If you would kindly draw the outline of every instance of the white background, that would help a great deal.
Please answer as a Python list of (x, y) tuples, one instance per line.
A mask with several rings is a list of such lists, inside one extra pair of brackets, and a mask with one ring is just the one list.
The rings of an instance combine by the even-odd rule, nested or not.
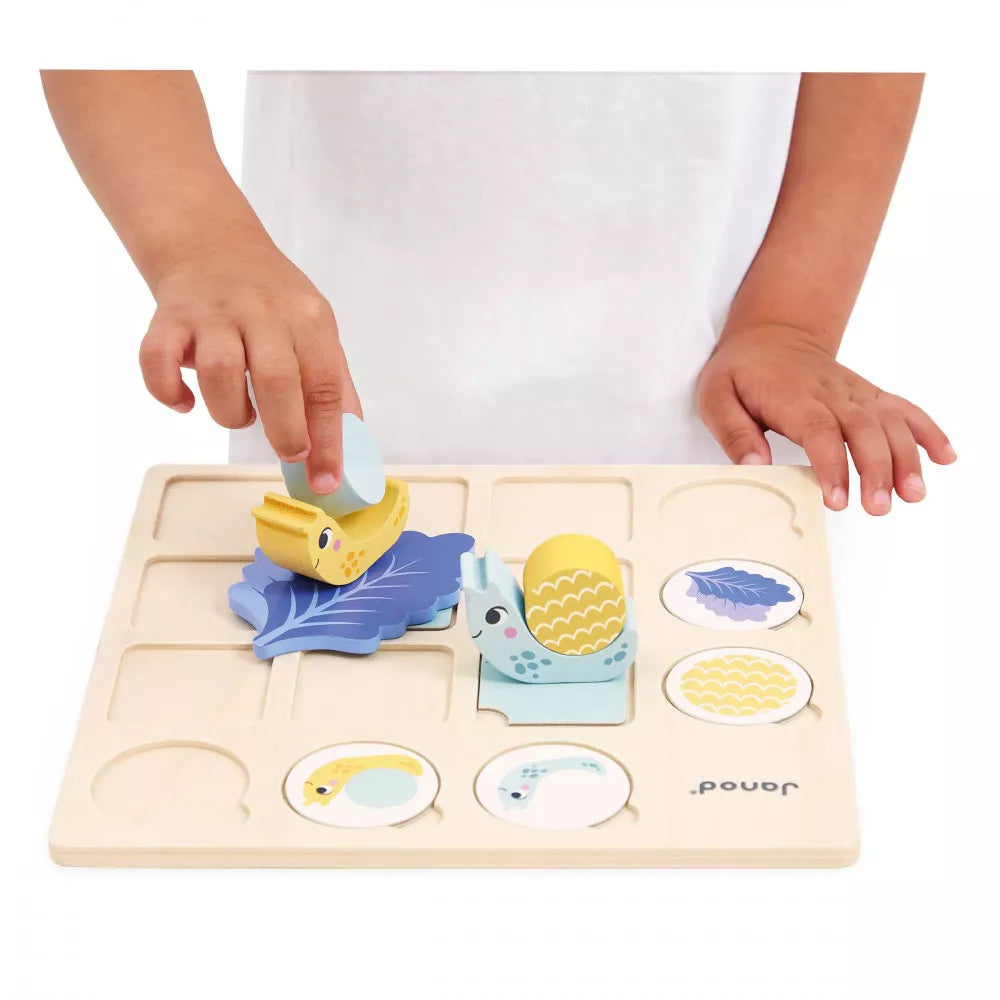
[[(49, 4), (27, 24), (6, 12), (0, 30), (0, 150), (3, 482), (2, 751), (4, 818), (0, 833), (0, 992), (15, 998), (274, 996), (278, 991), (354, 997), (447, 996), (797, 997), (991, 995), (995, 987), (996, 797), (998, 675), (996, 499), (998, 144), (994, 36), (959, 3), (786, 3), (616, 4), (613, 14), (586, 2), (480, 4), (160, 4)], [(224, 461), (225, 437), (200, 410), (183, 418), (145, 397), (134, 358), (152, 308), (148, 294), (75, 176), (47, 119), (34, 68), (40, 65), (199, 66), (224, 159), (238, 171), (243, 69), (254, 67), (757, 69), (928, 68), (931, 72), (910, 155), (841, 358), (873, 380), (922, 404), (946, 427), (961, 457), (956, 467), (928, 470), (928, 500), (878, 521), (852, 509), (828, 519), (863, 828), (863, 857), (853, 869), (828, 872), (192, 872), (60, 870), (46, 858), (46, 832), (141, 474), (150, 463)]]

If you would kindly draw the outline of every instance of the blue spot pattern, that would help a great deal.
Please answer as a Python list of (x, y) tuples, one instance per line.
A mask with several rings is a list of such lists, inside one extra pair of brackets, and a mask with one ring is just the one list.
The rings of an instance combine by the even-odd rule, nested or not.
[(591, 757), (579, 756), (563, 757), (528, 763), (512, 768), (501, 781), (498, 787), (498, 794), (505, 808), (514, 807), (524, 809), (531, 800), (540, 781), (553, 772), (564, 770), (580, 770), (600, 776), (606, 775), (606, 769), (603, 763)]

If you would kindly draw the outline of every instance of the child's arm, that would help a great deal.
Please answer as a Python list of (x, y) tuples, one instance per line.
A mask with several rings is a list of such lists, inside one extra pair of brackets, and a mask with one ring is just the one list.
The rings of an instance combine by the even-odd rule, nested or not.
[(880, 230), (905, 152), (919, 100), (923, 77), (899, 74), (805, 74), (802, 79), (787, 166), (769, 229), (736, 297), (718, 345), (698, 379), (698, 406), (703, 420), (735, 463), (769, 463), (771, 454), (762, 429), (775, 430), (803, 446), (820, 481), (827, 506), (838, 511), (847, 504), (848, 472), (845, 441), (860, 474), (863, 507), (873, 515), (890, 511), (892, 486), (903, 500), (914, 502), (925, 496), (917, 444), (938, 464), (948, 464), (957, 457), (943, 432), (923, 411), (903, 398), (886, 393), (836, 362), (835, 357)]
[(280, 458), (306, 461), (311, 487), (318, 493), (331, 493), (341, 476), (341, 411), (361, 412), (344, 356), (333, 311), (315, 287), (275, 246), (218, 157), (199, 86), (190, 72), (44, 72), (41, 77), (53, 118), (79, 173), (110, 221), (151, 289), (158, 306), (139, 353), (145, 383), (153, 397), (182, 413), (191, 410), (195, 398), (181, 378), (180, 367), (195, 367), (206, 406), (215, 420), (229, 429), (247, 426), (255, 417), (247, 391), (245, 371), (250, 371), (265, 433)]

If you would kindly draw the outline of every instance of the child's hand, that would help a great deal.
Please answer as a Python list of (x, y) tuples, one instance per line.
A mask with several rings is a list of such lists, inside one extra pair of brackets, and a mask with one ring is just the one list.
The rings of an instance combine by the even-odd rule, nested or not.
[(342, 473), (342, 411), (361, 415), (360, 404), (339, 339), (336, 321), (330, 305), (311, 283), (269, 240), (240, 238), (190, 254), (165, 270), (152, 287), (158, 306), (140, 350), (140, 362), (147, 389), (159, 401), (182, 413), (192, 410), (195, 396), (181, 378), (180, 367), (194, 368), (206, 406), (215, 421), (228, 429), (246, 427), (256, 418), (247, 390), (245, 373), (249, 370), (265, 433), (278, 456), (287, 461), (306, 461), (310, 486), (316, 493), (329, 494), (339, 485)]
[(848, 475), (845, 441), (860, 475), (863, 508), (872, 515), (883, 515), (890, 511), (892, 487), (905, 502), (919, 502), (925, 494), (917, 445), (922, 446), (935, 464), (950, 464), (957, 457), (945, 434), (921, 409), (901, 397), (886, 393), (843, 366), (804, 331), (775, 324), (728, 330), (700, 374), (697, 389), (699, 414), (734, 463), (767, 465), (772, 460), (763, 429), (775, 430), (804, 448), (821, 484), (826, 506), (839, 511), (847, 505)]

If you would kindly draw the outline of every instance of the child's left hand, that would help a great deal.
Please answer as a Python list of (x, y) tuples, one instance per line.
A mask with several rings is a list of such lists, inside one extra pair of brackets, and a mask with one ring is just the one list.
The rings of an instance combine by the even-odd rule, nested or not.
[(805, 331), (778, 325), (762, 325), (726, 331), (701, 373), (697, 383), (698, 414), (732, 460), (740, 464), (770, 464), (772, 455), (763, 430), (776, 431), (804, 448), (821, 485), (826, 506), (835, 511), (846, 507), (848, 496), (848, 470), (845, 443), (860, 474), (862, 507), (873, 516), (890, 512), (892, 487), (905, 502), (916, 502), (926, 496), (917, 445), (937, 464), (950, 464), (957, 456), (944, 433), (920, 408), (900, 397), (885, 392), (837, 362), (834, 356)]

